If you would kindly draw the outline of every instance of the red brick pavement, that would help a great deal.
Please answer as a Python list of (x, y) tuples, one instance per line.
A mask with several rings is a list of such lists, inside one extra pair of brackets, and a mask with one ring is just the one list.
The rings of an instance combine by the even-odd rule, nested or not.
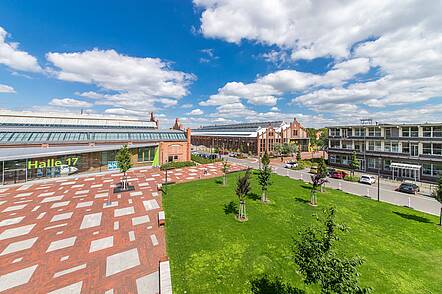
[[(0, 187), (0, 293), (47, 293), (53, 291), (60, 293), (158, 293), (158, 267), (160, 258), (167, 255), (163, 228), (157, 226), (157, 213), (162, 210), (161, 193), (157, 191), (157, 184), (164, 181), (165, 174), (157, 169), (147, 168), (129, 172), (129, 182), (136, 187), (134, 191), (117, 194), (112, 193), (112, 189), (120, 179), (121, 174), (106, 174), (66, 179), (53, 180), (43, 183), (27, 183), (20, 186)], [(168, 181), (180, 182), (221, 175), (221, 163), (216, 163), (194, 167), (172, 170), (168, 172)], [(241, 166), (231, 165), (230, 171), (242, 170)]]

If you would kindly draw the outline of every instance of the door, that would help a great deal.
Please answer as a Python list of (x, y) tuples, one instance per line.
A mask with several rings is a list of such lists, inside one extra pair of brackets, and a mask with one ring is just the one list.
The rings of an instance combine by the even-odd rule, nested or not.
[(415, 143), (411, 144), (411, 156), (413, 156), (417, 157), (419, 153), (419, 151), (418, 144), (413, 144)]

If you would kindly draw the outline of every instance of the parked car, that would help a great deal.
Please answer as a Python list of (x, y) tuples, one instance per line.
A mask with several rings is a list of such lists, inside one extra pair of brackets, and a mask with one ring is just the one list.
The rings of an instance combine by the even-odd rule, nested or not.
[(296, 162), (288, 162), (284, 164), (284, 167), (287, 168), (293, 168), (298, 166), (298, 163)]
[(327, 167), (327, 176), (331, 176), (332, 173), (336, 171), (336, 169), (331, 167)]
[(330, 176), (331, 178), (340, 179), (344, 179), (347, 174), (343, 171), (335, 170), (337, 171), (332, 172)]
[(420, 191), (420, 190), (419, 186), (413, 183), (405, 182), (404, 182), (400, 184), (400, 185), (396, 190), (396, 191), (411, 194), (415, 194)]
[(370, 185), (375, 183), (376, 181), (376, 180), (375, 176), (369, 175), (362, 175), (359, 180), (360, 183), (368, 184)]

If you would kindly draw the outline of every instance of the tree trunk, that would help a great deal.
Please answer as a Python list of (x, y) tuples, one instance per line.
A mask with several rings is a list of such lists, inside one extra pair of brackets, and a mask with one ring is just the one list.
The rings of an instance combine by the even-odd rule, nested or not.
[(266, 191), (264, 190), (263, 189), (262, 194), (261, 200), (263, 203), (267, 202)]

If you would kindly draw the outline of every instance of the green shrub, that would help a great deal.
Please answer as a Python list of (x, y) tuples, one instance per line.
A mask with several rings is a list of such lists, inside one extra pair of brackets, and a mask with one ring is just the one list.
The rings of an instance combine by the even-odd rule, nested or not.
[(164, 171), (165, 170), (169, 170), (179, 168), (187, 167), (191, 166), (195, 166), (196, 164), (192, 161), (187, 161), (185, 162), (172, 162), (166, 163), (162, 165), (161, 165), (160, 169)]
[(192, 161), (202, 164), (207, 164), (222, 161), (222, 159), (221, 158), (211, 159), (206, 158), (195, 154), (192, 154), (191, 157)]
[(358, 182), (360, 179), (360, 177), (356, 176), (346, 175), (344, 179), (344, 180), (352, 182)]

